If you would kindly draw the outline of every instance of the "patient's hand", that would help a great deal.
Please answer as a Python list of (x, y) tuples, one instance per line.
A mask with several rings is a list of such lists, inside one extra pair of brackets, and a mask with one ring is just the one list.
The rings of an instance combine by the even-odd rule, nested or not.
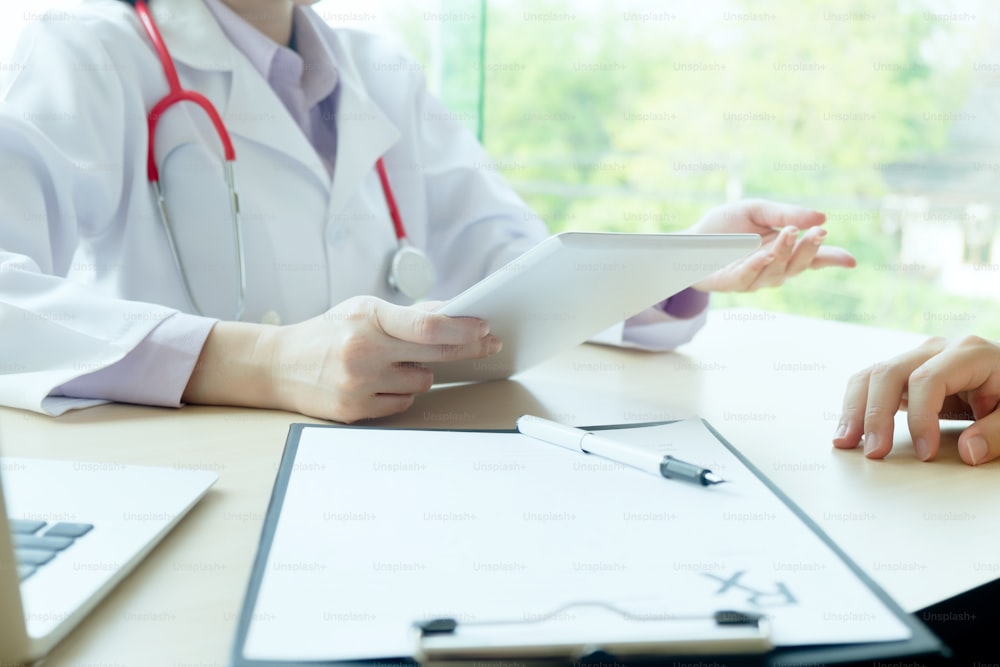
[(837, 448), (855, 448), (863, 439), (865, 457), (880, 460), (891, 451), (893, 443), (894, 415), (898, 410), (907, 410), (908, 426), (917, 457), (925, 461), (933, 460), (940, 448), (940, 419), (977, 420), (958, 437), (958, 451), (963, 461), (970, 465), (977, 465), (1000, 457), (1000, 346), (974, 335), (953, 341), (934, 337), (919, 347), (857, 373), (849, 381), (845, 394), (842, 416), (833, 441)]
[(778, 286), (804, 270), (828, 267), (855, 267), (855, 258), (844, 248), (822, 246), (826, 231), (821, 227), (826, 219), (825, 214), (797, 206), (756, 199), (749, 199), (717, 207), (707, 212), (703, 218), (690, 229), (690, 233), (755, 233), (761, 235), (762, 245), (758, 250), (692, 286), (703, 291), (734, 292), (752, 291), (764, 287)]

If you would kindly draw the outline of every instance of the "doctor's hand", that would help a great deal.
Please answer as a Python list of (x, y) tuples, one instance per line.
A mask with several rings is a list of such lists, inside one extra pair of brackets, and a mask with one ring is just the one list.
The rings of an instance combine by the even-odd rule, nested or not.
[(186, 402), (278, 408), (314, 417), (348, 423), (398, 413), (412, 406), (416, 395), (431, 389), (434, 374), (423, 363), (489, 357), (500, 350), (500, 341), (488, 332), (487, 323), (476, 318), (455, 318), (433, 313), (422, 307), (400, 307), (373, 297), (354, 297), (343, 302), (322, 315), (297, 324), (279, 327), (235, 322), (218, 322), (209, 336), (184, 395)]
[(852, 268), (856, 263), (855, 258), (844, 248), (822, 246), (827, 232), (820, 226), (827, 220), (823, 213), (796, 206), (756, 199), (751, 199), (715, 207), (690, 229), (690, 233), (755, 233), (761, 235), (762, 246), (745, 258), (726, 267), (692, 286), (700, 291), (744, 292), (766, 287), (778, 286), (804, 270), (831, 267)]
[(951, 342), (941, 338), (932, 338), (917, 348), (855, 374), (848, 383), (841, 418), (833, 442), (837, 448), (855, 448), (863, 438), (865, 457), (880, 460), (890, 452), (893, 440), (894, 414), (899, 410), (906, 410), (908, 426), (917, 457), (925, 461), (933, 460), (940, 448), (940, 419), (977, 420), (960, 434), (958, 441), (959, 456), (969, 465), (979, 465), (1000, 456), (1000, 349), (998, 345), (973, 335)]

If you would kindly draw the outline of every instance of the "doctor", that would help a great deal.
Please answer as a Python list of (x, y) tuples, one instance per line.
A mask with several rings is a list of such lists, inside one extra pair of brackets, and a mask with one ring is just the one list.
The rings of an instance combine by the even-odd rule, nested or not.
[[(312, 10), (293, 0), (151, 0), (151, 21), (142, 22), (133, 5), (116, 0), (88, 0), (72, 12), (54, 14), (27, 29), (13, 61), (24, 65), (0, 93), (0, 404), (54, 414), (111, 400), (167, 406), (185, 402), (270, 407), (346, 422), (404, 411), (434, 380), (422, 362), (489, 356), (501, 346), (480, 320), (439, 316), (414, 303), (392, 266), (399, 249), (421, 249), (437, 272), (428, 297), (447, 299), (546, 237), (547, 229), (502, 180), (478, 142), (426, 91), (420, 67), (374, 35), (328, 28)], [(777, 284), (807, 268), (854, 265), (846, 250), (822, 247), (824, 215), (792, 206), (751, 201), (711, 210), (692, 232), (761, 232), (765, 245), (756, 254), (627, 322), (622, 341), (665, 350), (689, 339), (701, 324), (707, 290), (745, 290)], [(161, 110), (155, 105), (181, 88), (196, 91), (220, 114), (187, 102)], [(390, 216), (390, 199), (399, 204), (403, 227)], [(158, 51), (159, 33), (171, 58)]]

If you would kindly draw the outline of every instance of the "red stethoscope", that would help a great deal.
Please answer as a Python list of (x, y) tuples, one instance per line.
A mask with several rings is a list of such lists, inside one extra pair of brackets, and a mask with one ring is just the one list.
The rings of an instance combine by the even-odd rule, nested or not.
[[(235, 174), (235, 153), (230, 136), (216, 108), (204, 95), (181, 87), (173, 60), (144, 0), (136, 0), (135, 9), (142, 24), (157, 53), (169, 85), (169, 93), (153, 106), (148, 115), (148, 144), (147, 167), (148, 177), (157, 198), (159, 215), (165, 230), (175, 265), (181, 278), (190, 304), (196, 313), (203, 314), (193, 295), (177, 246), (167, 210), (165, 197), (159, 182), (159, 175), (154, 156), (155, 131), (159, 119), (169, 107), (179, 102), (191, 102), (201, 107), (210, 119), (223, 146), (226, 180), (230, 198), (231, 219), (236, 246), (236, 258), (239, 276), (239, 292), (235, 319), (241, 319), (245, 304), (246, 269), (245, 254)], [(395, 232), (397, 245), (389, 265), (387, 279), (391, 288), (415, 301), (428, 295), (435, 281), (434, 267), (428, 256), (409, 242), (388, 178), (383, 160), (379, 158), (375, 165)]]

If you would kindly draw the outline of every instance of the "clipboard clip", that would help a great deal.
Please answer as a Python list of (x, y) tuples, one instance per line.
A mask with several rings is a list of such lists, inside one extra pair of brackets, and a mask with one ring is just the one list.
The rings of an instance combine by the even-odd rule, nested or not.
[(452, 618), (436, 618), (413, 623), (416, 644), (413, 658), (422, 664), (482, 661), (519, 660), (577, 662), (596, 655), (613, 658), (663, 657), (667, 656), (761, 654), (773, 649), (769, 621), (763, 613), (721, 610), (711, 615), (698, 616), (634, 614), (604, 602), (578, 602), (565, 605), (547, 614), (529, 618), (488, 621), (461, 622)]

